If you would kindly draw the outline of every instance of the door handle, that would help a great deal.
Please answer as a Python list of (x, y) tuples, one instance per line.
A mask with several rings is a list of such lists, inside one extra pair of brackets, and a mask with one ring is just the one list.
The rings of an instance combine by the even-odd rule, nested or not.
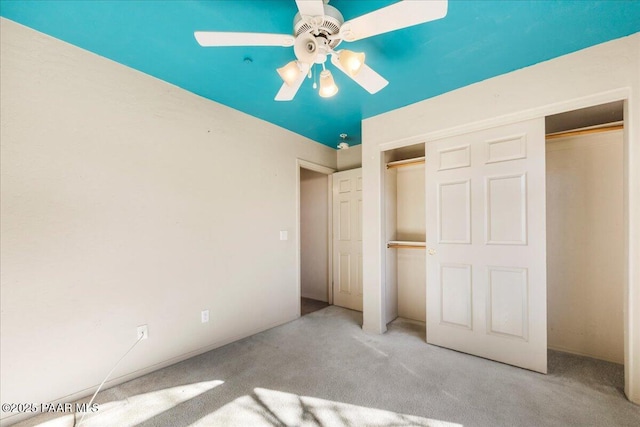
[(428, 255), (431, 255), (432, 256), (437, 254), (437, 251), (436, 250), (432, 248), (428, 248)]

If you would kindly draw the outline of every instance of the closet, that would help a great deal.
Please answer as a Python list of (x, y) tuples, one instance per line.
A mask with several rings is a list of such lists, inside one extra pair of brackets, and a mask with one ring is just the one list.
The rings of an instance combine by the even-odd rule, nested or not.
[(398, 317), (425, 322), (428, 343), (541, 372), (547, 373), (547, 348), (619, 363), (624, 362), (624, 201), (622, 101), (581, 110), (506, 124), (383, 152), (383, 177), (385, 280), (385, 323)]
[(547, 256), (548, 348), (622, 364), (624, 360), (624, 281), (623, 152), (623, 106), (621, 101), (546, 117)]
[(426, 304), (426, 264), (425, 243), (426, 237), (425, 218), (425, 145), (422, 143), (385, 152), (385, 173), (384, 177), (385, 195), (386, 265), (386, 290), (387, 294), (386, 321), (388, 323), (398, 317), (425, 322)]

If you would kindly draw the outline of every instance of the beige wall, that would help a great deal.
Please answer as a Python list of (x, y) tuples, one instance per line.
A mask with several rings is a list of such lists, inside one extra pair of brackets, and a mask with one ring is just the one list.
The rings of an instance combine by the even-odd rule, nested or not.
[(547, 245), (548, 347), (619, 363), (624, 361), (623, 306), (624, 297), (623, 156), (623, 131), (615, 131), (549, 140), (546, 145)]
[(305, 169), (300, 169), (300, 233), (301, 255), (301, 296), (322, 301), (328, 301), (328, 255), (329, 251), (328, 244), (328, 175)]
[[(3, 402), (45, 402), (92, 393), (112, 366), (136, 340), (136, 325), (149, 324), (149, 340), (141, 341), (112, 375), (122, 380), (298, 317), (296, 247), (296, 216), (297, 158), (336, 168), (335, 151), (293, 133), (205, 99), (2, 18), (1, 23), (1, 233), (1, 393)], [(211, 321), (202, 325), (199, 311), (209, 308)], [(279, 241), (279, 230), (289, 231), (289, 241)]]
[(362, 145), (357, 145), (345, 150), (337, 150), (337, 163), (338, 171), (354, 169), (362, 167)]
[(627, 339), (625, 367), (625, 392), (632, 401), (640, 403), (640, 260), (640, 180), (640, 33), (634, 35), (598, 45), (561, 57), (484, 81), (368, 119), (363, 121), (363, 199), (364, 225), (363, 245), (364, 295), (363, 328), (368, 331), (380, 333), (385, 331), (385, 253), (381, 195), (384, 183), (382, 177), (383, 150), (409, 145), (517, 121), (535, 118), (627, 98), (625, 108), (625, 183), (625, 220), (629, 226), (625, 239), (625, 282), (629, 284), (625, 304), (625, 320)]
[[(396, 168), (397, 193), (396, 206), (396, 240), (419, 241), (424, 242), (426, 230), (425, 171), (424, 165)], [(424, 322), (426, 318), (426, 255), (424, 249), (395, 249), (397, 261), (398, 316)]]

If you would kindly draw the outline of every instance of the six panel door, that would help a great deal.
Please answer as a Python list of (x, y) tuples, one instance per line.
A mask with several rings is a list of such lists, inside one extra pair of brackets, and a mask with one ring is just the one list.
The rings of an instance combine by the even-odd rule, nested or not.
[(362, 168), (333, 173), (333, 268), (334, 304), (340, 306), (362, 312), (363, 297), (362, 288)]
[(427, 342), (433, 344), (544, 373), (547, 369), (545, 153), (544, 119), (540, 118), (430, 142), (426, 146), (427, 248)]

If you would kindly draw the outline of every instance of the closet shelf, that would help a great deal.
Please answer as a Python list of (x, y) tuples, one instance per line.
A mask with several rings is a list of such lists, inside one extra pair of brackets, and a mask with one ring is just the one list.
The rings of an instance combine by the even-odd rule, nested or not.
[(394, 249), (406, 248), (409, 249), (426, 249), (426, 242), (410, 241), (387, 241), (387, 248)]
[(395, 161), (387, 163), (386, 168), (389, 169), (403, 167), (416, 165), (425, 163), (425, 157), (424, 156), (420, 157), (396, 161)]

